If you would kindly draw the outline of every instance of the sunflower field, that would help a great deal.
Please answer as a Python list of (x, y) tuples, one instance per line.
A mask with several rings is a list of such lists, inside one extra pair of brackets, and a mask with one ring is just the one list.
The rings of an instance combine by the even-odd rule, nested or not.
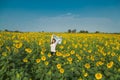
[(120, 35), (118, 34), (92, 34), (72, 33), (55, 33), (54, 34), (58, 36), (62, 36), (62, 43), (57, 45), (57, 49), (56, 55), (52, 56), (51, 57), (50, 48), (50, 40), (51, 36), (53, 33), (45, 32), (27, 32), (23, 33), (7, 32), (0, 32), (0, 80), (120, 80)]

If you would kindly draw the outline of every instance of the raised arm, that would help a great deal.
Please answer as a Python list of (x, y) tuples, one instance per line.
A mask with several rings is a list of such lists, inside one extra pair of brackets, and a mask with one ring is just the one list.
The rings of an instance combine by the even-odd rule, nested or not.
[(53, 39), (53, 34), (51, 37), (51, 44)]

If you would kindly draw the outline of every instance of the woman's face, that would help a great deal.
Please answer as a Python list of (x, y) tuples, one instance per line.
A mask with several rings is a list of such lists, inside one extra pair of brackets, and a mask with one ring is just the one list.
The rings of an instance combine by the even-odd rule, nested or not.
[(54, 39), (53, 38), (52, 43), (55, 43), (57, 41)]

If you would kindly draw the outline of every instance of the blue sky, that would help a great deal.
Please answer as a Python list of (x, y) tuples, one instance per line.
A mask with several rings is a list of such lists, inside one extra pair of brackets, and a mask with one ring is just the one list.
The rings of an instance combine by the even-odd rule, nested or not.
[(77, 31), (83, 30), (87, 30), (90, 32), (100, 31), (103, 32), (120, 32), (120, 0), (0, 0), (0, 30), (8, 29), (9, 30), (29, 31), (38, 31), (57, 32), (64, 32), (68, 30), (69, 29), (77, 29)]

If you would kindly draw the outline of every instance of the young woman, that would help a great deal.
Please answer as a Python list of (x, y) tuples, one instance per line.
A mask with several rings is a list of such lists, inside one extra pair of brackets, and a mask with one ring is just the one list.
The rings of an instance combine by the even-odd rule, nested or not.
[(55, 55), (56, 53), (56, 47), (58, 43), (61, 43), (61, 39), (56, 37), (55, 35), (52, 35), (51, 40), (51, 45), (50, 43), (51, 51), (51, 55)]

